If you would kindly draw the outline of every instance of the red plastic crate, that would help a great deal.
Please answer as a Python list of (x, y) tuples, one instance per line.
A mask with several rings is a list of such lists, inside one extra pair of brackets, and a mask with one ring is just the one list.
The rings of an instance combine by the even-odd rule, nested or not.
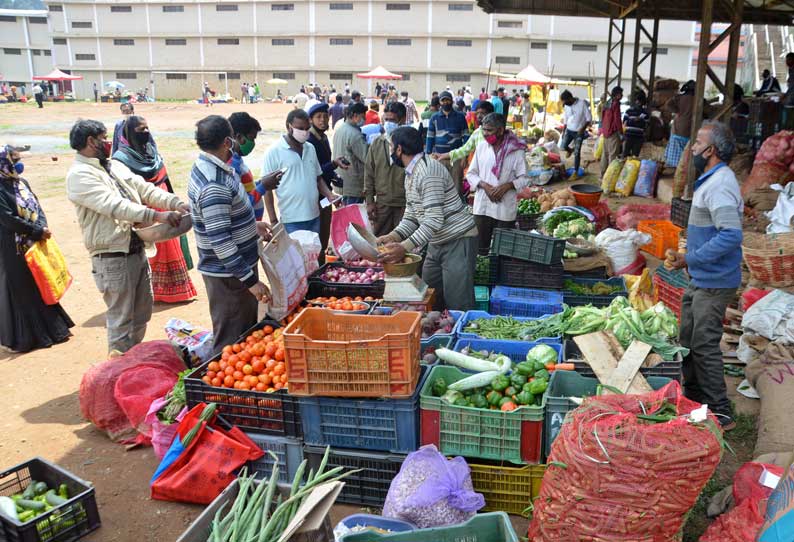
[(665, 282), (659, 274), (655, 274), (652, 281), (655, 288), (655, 301), (660, 301), (672, 311), (677, 317), (680, 324), (681, 316), (682, 299), (686, 288), (677, 288)]
[(652, 238), (651, 242), (640, 248), (642, 250), (660, 259), (665, 259), (665, 252), (669, 249), (678, 250), (679, 237), (682, 229), (668, 220), (643, 220), (638, 223), (637, 228), (639, 232), (649, 234)]

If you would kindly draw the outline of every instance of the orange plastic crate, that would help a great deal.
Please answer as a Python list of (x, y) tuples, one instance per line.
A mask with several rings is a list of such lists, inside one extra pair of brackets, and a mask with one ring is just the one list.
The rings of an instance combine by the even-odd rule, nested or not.
[(669, 249), (678, 250), (679, 237), (682, 229), (668, 220), (661, 221), (639, 221), (637, 228), (639, 232), (649, 234), (652, 238), (651, 242), (640, 248), (656, 258), (665, 259), (665, 252)]
[(686, 289), (676, 287), (668, 283), (659, 275), (655, 274), (652, 280), (655, 290), (655, 302), (661, 301), (666, 306), (675, 314), (679, 322), (681, 321), (682, 299)]
[(311, 396), (408, 398), (414, 393), (420, 374), (420, 364), (421, 314), (417, 312), (403, 311), (391, 316), (378, 316), (337, 314), (321, 308), (306, 308), (284, 330), (286, 364), (290, 395)]

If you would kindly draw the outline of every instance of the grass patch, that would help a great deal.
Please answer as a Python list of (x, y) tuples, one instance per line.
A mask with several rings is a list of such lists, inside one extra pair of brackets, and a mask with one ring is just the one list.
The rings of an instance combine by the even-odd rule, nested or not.
[(707, 483), (690, 512), (684, 525), (682, 542), (697, 542), (708, 526), (710, 522), (706, 515), (708, 504), (712, 497), (731, 483), (731, 479), (723, 479), (718, 471)]

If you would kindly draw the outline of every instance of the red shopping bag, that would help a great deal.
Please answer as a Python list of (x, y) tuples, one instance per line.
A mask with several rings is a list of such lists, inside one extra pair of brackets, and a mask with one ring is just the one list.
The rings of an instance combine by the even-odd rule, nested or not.
[(334, 210), (332, 215), (331, 230), (331, 239), (332, 245), (336, 254), (346, 261), (358, 259), (363, 256), (358, 255), (348, 241), (347, 234), (348, 226), (352, 223), (358, 224), (365, 227), (368, 231), (372, 232), (372, 227), (369, 220), (366, 209), (366, 205), (362, 204), (353, 204)]

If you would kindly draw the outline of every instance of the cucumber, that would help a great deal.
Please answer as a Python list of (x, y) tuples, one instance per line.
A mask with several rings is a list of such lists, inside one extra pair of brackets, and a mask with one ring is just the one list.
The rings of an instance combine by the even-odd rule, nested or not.
[(61, 498), (65, 499), (69, 499), (69, 495), (68, 488), (66, 484), (60, 484), (58, 490), (58, 494)]
[(38, 483), (34, 480), (31, 480), (30, 483), (23, 492), (22, 494), (22, 498), (25, 499), (32, 499), (35, 495), (35, 484)]
[(39, 511), (43, 511), (46, 507), (45, 503), (33, 500), (23, 499), (19, 499), (16, 504), (21, 507), (27, 510)]
[(55, 493), (55, 490), (50, 489), (45, 495), (45, 499), (48, 504), (54, 507), (60, 506), (67, 503), (67, 500), (62, 498)]
[(49, 489), (46, 483), (44, 482), (37, 482), (34, 486), (34, 491), (36, 495), (41, 495), (45, 494), (48, 490)]

